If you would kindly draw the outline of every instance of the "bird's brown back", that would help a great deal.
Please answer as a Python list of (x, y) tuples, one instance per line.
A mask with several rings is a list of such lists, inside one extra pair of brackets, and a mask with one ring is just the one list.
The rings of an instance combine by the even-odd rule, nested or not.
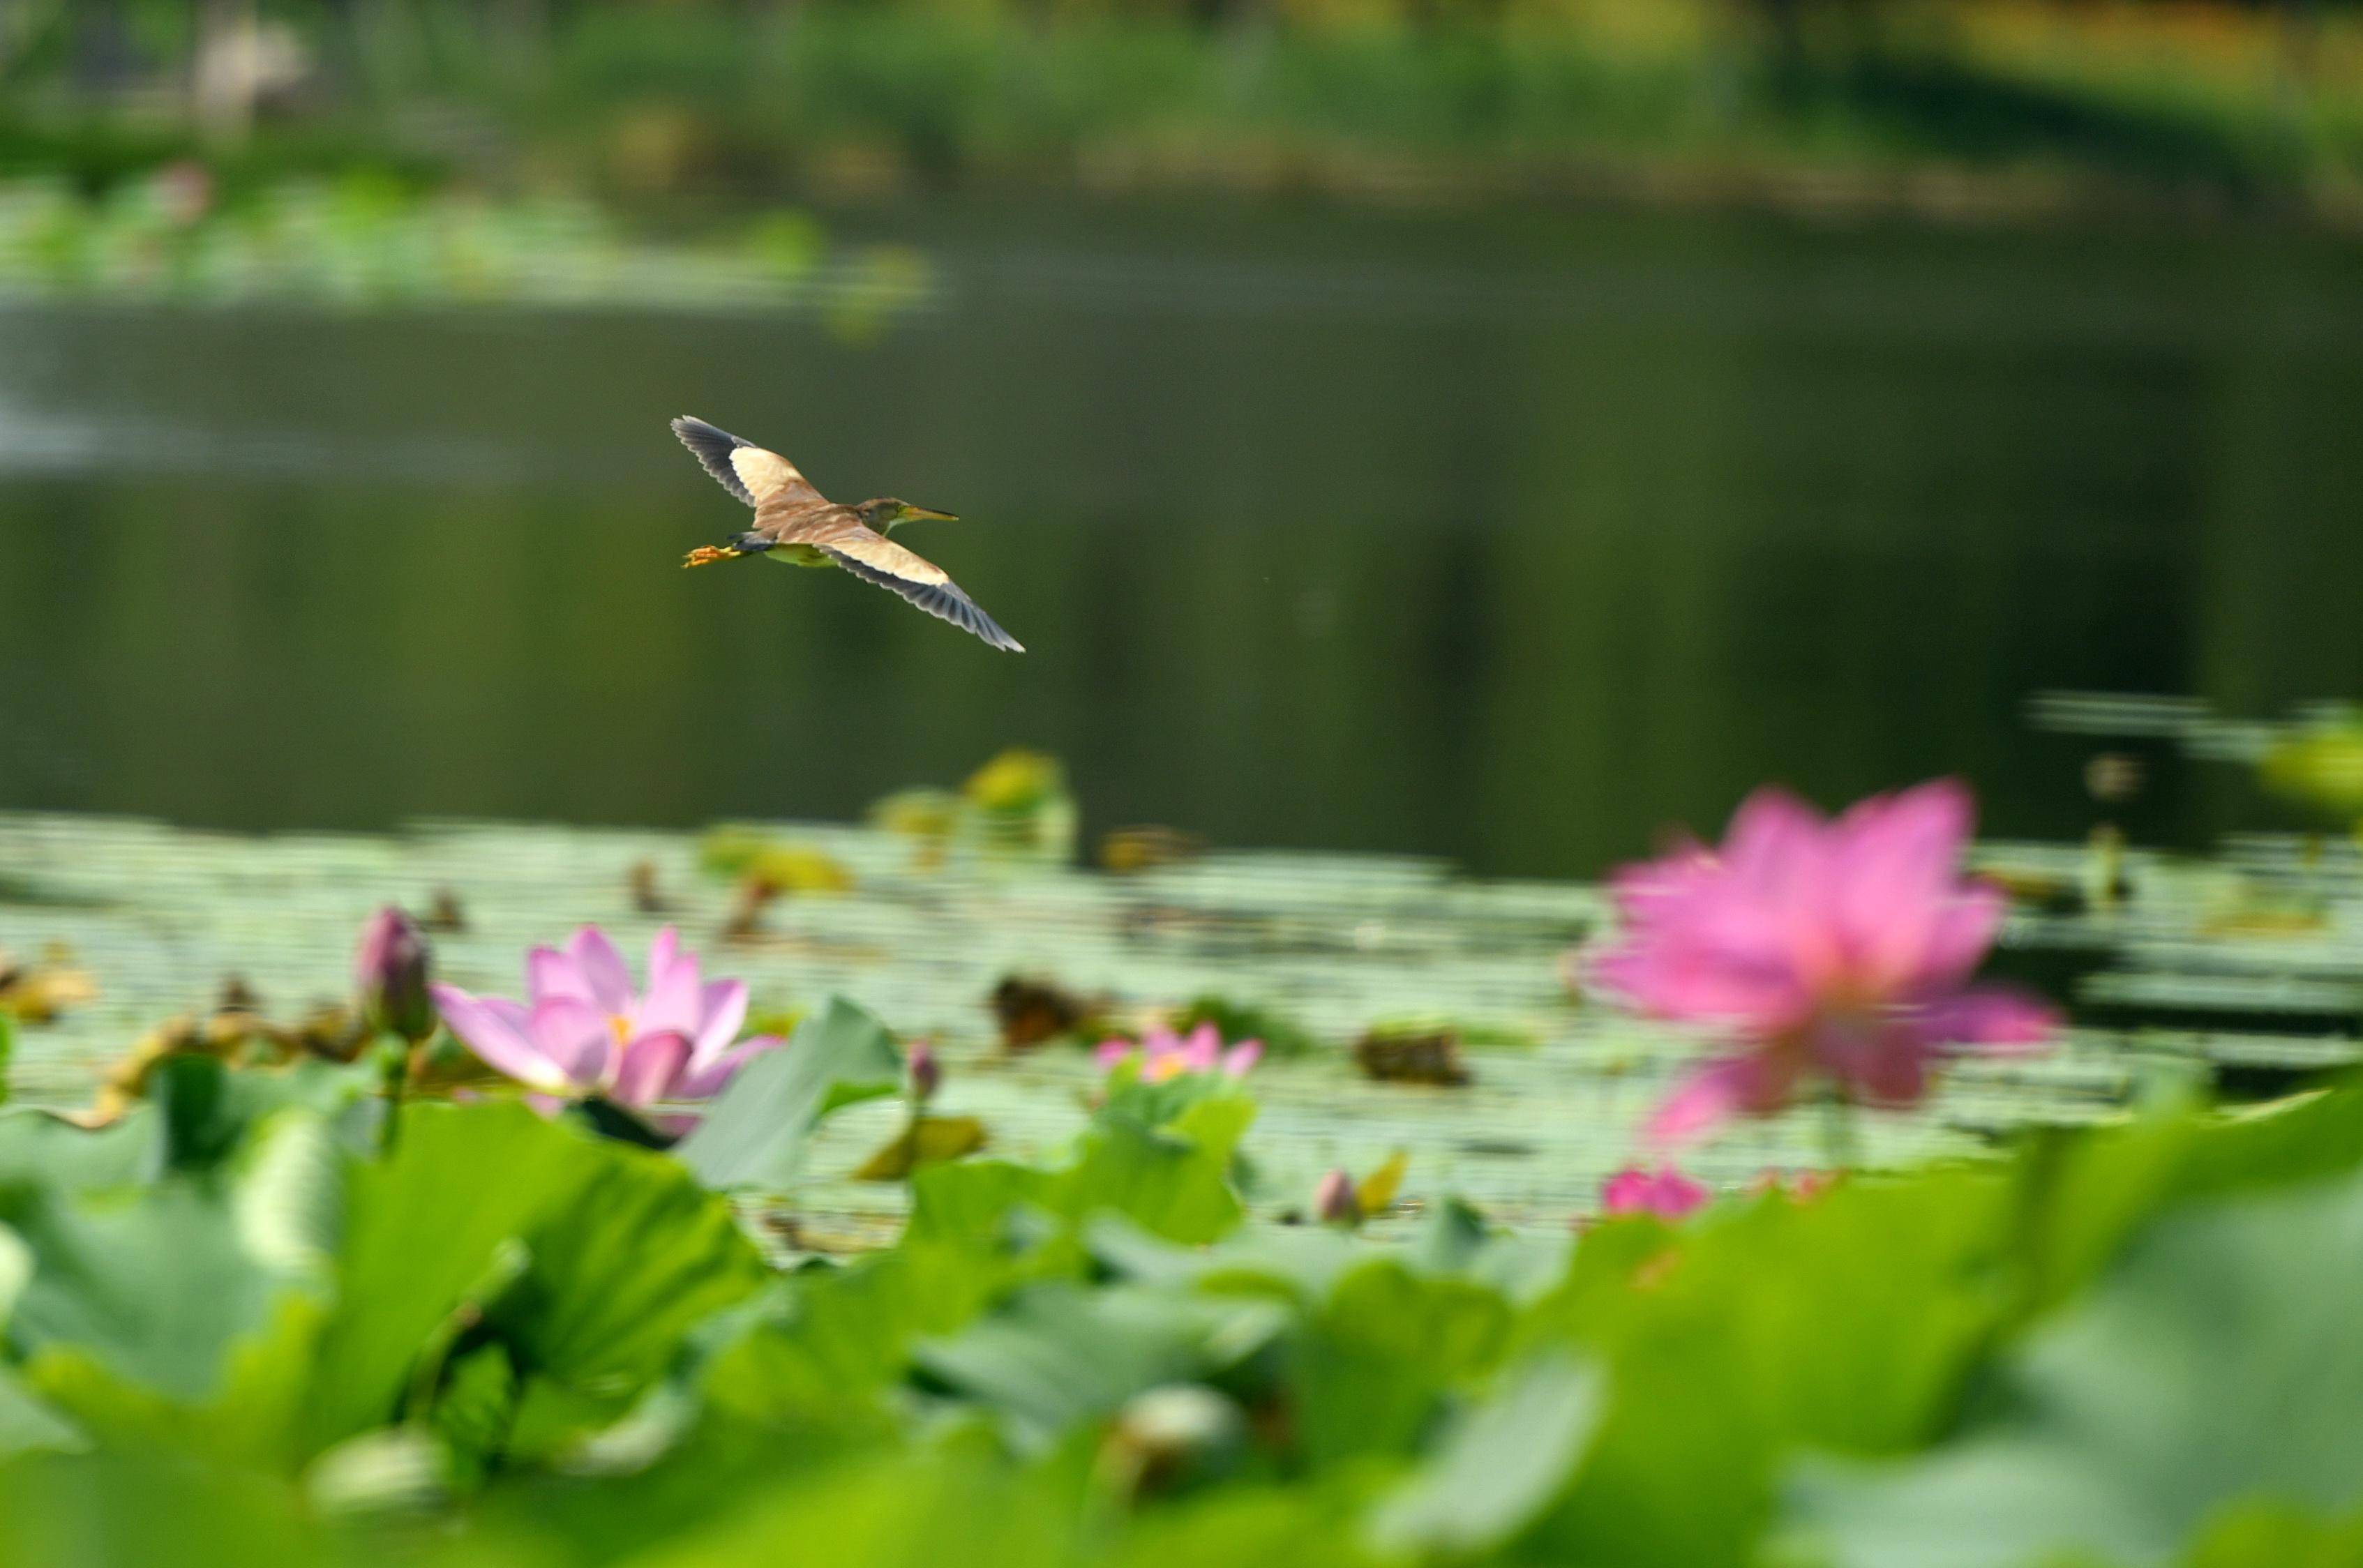
[(784, 498), (758, 507), (754, 532), (780, 544), (810, 542), (862, 526), (860, 515), (850, 508), (822, 500)]

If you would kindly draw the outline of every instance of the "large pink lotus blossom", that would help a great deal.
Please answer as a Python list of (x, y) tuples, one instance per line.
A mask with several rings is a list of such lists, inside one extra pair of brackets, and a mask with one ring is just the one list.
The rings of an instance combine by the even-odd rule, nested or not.
[(1708, 1188), (1669, 1165), (1653, 1172), (1630, 1165), (1606, 1179), (1602, 1189), (1602, 1210), (1608, 1215), (1647, 1214), (1667, 1221), (1677, 1220), (1704, 1205), (1711, 1196)]
[(629, 969), (611, 940), (594, 925), (576, 931), (563, 950), (536, 946), (526, 958), (527, 997), (523, 1002), (475, 996), (446, 983), (432, 988), (437, 1005), (451, 1031), (489, 1066), (551, 1100), (597, 1095), (638, 1110), (664, 1101), (700, 1101), (720, 1091), (747, 1060), (782, 1043), (770, 1034), (737, 1040), (748, 1010), (748, 990), (743, 981), (704, 981), (695, 957), (682, 951), (673, 929), (660, 930), (650, 946), (646, 991), (635, 993)]
[(1245, 1040), (1225, 1048), (1217, 1027), (1211, 1021), (1200, 1023), (1185, 1040), (1165, 1027), (1151, 1028), (1138, 1043), (1118, 1037), (1104, 1041), (1095, 1049), (1094, 1057), (1103, 1069), (1112, 1069), (1125, 1061), (1138, 1059), (1141, 1082), (1164, 1083), (1186, 1074), (1219, 1073), (1233, 1079), (1243, 1077), (1260, 1058), (1264, 1048), (1259, 1040)]
[(2014, 990), (1967, 983), (1992, 943), (2005, 909), (2000, 889), (1962, 878), (1958, 866), (1972, 826), (1972, 797), (1958, 780), (1940, 780), (1858, 803), (1832, 822), (1779, 790), (1758, 790), (1736, 811), (1719, 851), (1694, 846), (1621, 872), (1612, 884), (1623, 935), (1593, 967), (1597, 979), (1650, 1014), (1713, 1027), (1737, 1047), (1698, 1069), (1653, 1116), (1647, 1132), (1661, 1146), (1694, 1139), (1737, 1113), (1767, 1114), (1789, 1103), (1809, 1079), (1852, 1101), (1908, 1106), (1925, 1094), (1933, 1066), (1962, 1048), (2005, 1052), (2040, 1044), (2057, 1025), (2052, 1009)]

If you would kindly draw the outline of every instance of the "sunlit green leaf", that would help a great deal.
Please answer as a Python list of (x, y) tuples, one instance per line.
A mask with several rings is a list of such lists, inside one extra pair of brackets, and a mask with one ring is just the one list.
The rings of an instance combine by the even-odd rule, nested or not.
[(2273, 1498), (2320, 1510), (2346, 1510), (2363, 1501), (2363, 1445), (2355, 1441), (2363, 1375), (2363, 1178), (2169, 1214), (2143, 1235), (2089, 1299), (2047, 1324), (2002, 1366), (1999, 1392), (1975, 1427), (1925, 1457), (1886, 1468), (1818, 1469), (1799, 1485), (1793, 1510), (1799, 1535), (1836, 1565), (1997, 1567), (2077, 1550), (2126, 1566), (2169, 1562), (2213, 1507), (2245, 1498)]
[(824, 1012), (801, 1023), (784, 1048), (762, 1054), (744, 1067), (711, 1108), (699, 1126), (675, 1147), (677, 1158), (711, 1187), (780, 1191), (791, 1187), (801, 1169), (805, 1143), (813, 1128), (831, 1111), (844, 1105), (893, 1093), (900, 1086), (904, 1066), (891, 1035), (877, 1020), (851, 1002), (836, 997)]

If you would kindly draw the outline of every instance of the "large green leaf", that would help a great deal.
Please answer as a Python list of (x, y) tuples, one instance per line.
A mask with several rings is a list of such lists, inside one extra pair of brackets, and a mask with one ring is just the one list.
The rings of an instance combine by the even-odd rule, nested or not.
[(955, 1337), (918, 1346), (915, 1359), (941, 1386), (993, 1408), (1020, 1442), (1043, 1447), (1080, 1421), (1109, 1415), (1131, 1397), (1158, 1385), (1204, 1379), (1236, 1364), (1270, 1342), (1282, 1327), (1286, 1313), (1271, 1302), (1182, 1296), (1136, 1287), (1090, 1289), (1064, 1282), (1048, 1282), (1028, 1288)]
[(1773, 1512), (1779, 1467), (1801, 1445), (1859, 1453), (1902, 1452), (1931, 1436), (2004, 1309), (1997, 1258), (2008, 1215), (2007, 1184), (1993, 1173), (1942, 1172), (1897, 1182), (1851, 1181), (1803, 1206), (1775, 1196), (1702, 1214), (1670, 1239), (1658, 1225), (1631, 1221), (1604, 1225), (1585, 1238), (1563, 1286), (1534, 1310), (1525, 1332), (1537, 1342), (1569, 1342), (1603, 1365), (1610, 1389), (1608, 1411), (1575, 1485), (1530, 1532), (1525, 1544), (1541, 1559), (1709, 1568), (1745, 1561)]
[(719, 1197), (704, 1191), (671, 1159), (548, 1121), (516, 1104), (418, 1105), (408, 1108), (394, 1155), (356, 1170), (338, 1270), (338, 1303), (324, 1336), (300, 1449), (306, 1453), (396, 1416), (422, 1377), (432, 1380), (431, 1353), (464, 1326), (508, 1344), (527, 1376), (545, 1379), (602, 1405), (619, 1404), (659, 1372), (692, 1327), (759, 1287), (766, 1270)]
[(1129, 1119), (1103, 1119), (1085, 1132), (1078, 1162), (1060, 1179), (1053, 1200), (1059, 1212), (1075, 1218), (1112, 1209), (1155, 1235), (1187, 1243), (1211, 1242), (1235, 1228), (1244, 1212), (1230, 1178), (1236, 1147), (1255, 1116), (1254, 1103), (1241, 1095), (1197, 1100), (1167, 1127), (1152, 1128)]
[(1465, 1554), (1494, 1548), (1528, 1525), (1566, 1485), (1597, 1422), (1603, 1402), (1598, 1372), (1560, 1353), (1548, 1353), (1512, 1369), (1490, 1397), (1468, 1408), (1423, 1466), (1383, 1499), (1370, 1521), (1372, 1543), (1388, 1553)]
[(756, 1056), (715, 1101), (699, 1126), (675, 1147), (677, 1158), (711, 1187), (782, 1191), (793, 1185), (812, 1131), (830, 1111), (849, 1103), (895, 1092), (904, 1066), (889, 1032), (870, 1013), (839, 996), (822, 1013), (800, 1023), (785, 1047)]
[(1073, 1165), (1050, 1172), (983, 1159), (934, 1166), (916, 1173), (913, 1217), (897, 1246), (842, 1266), (818, 1265), (797, 1273), (782, 1286), (774, 1310), (759, 1319), (707, 1368), (710, 1396), (738, 1413), (771, 1421), (871, 1423), (880, 1416), (887, 1391), (908, 1375), (919, 1341), (952, 1335), (1008, 1292), (1031, 1280), (1077, 1276), (1089, 1260), (1077, 1233), (1103, 1216), (1127, 1220), (1136, 1234), (1193, 1242), (1214, 1240), (1237, 1223), (1241, 1210), (1227, 1176), (1237, 1139), (1253, 1112), (1247, 1100), (1229, 1097), (1201, 1102), (1170, 1130), (1148, 1129), (1128, 1121), (1097, 1125), (1087, 1132)]
[(2034, 1135), (2016, 1169), (2018, 1189), (2013, 1245), (2019, 1260), (2023, 1308), (2030, 1312), (2056, 1306), (2087, 1285), (2151, 1216), (2174, 1205), (2221, 1195), (2302, 1184), (2355, 1169), (2363, 1160), (2363, 1092), (2313, 1093), (2293, 1100), (2229, 1114), (2194, 1110), (2158, 1115), (2102, 1135), (2061, 1131)]
[(164, 1165), (164, 1143), (161, 1120), (152, 1106), (132, 1106), (122, 1117), (102, 1128), (87, 1129), (46, 1111), (15, 1105), (0, 1110), (0, 1184), (40, 1183), (69, 1190), (130, 1186), (157, 1175)]
[(198, 1457), (169, 1455), (150, 1449), (141, 1452), (47, 1457), (0, 1467), (0, 1562), (20, 1568), (119, 1568), (126, 1564), (172, 1564), (175, 1568), (315, 1568), (340, 1558), (304, 1517), (291, 1487)]
[(1796, 1486), (1792, 1516), (1804, 1550), (1835, 1563), (1888, 1568), (1997, 1568), (2075, 1551), (2124, 1565), (2168, 1562), (2213, 1508), (2247, 1498), (2318, 1510), (2346, 1510), (2363, 1500), (2363, 1442), (2357, 1441), (2363, 1386), (2363, 1178), (2348, 1176), (2323, 1186), (2169, 1214), (2141, 1237), (2089, 1298), (2046, 1325), (2003, 1362), (1990, 1412), (1963, 1436), (1924, 1458), (1885, 1468), (1814, 1468)]
[(10, 1320), (10, 1333), (37, 1376), (51, 1352), (73, 1352), (172, 1402), (196, 1405), (221, 1391), (226, 1354), (234, 1343), (264, 1334), (283, 1297), (293, 1291), (323, 1288), (315, 1223), (320, 1193), (288, 1193), (288, 1186), (334, 1178), (305, 1152), (288, 1159), (280, 1151), (317, 1140), (316, 1124), (287, 1124), (235, 1186), (174, 1179), (137, 1196), (72, 1192), (20, 1184), (0, 1189), (0, 1217), (23, 1241), (35, 1264)]
[(1308, 1460), (1328, 1464), (1359, 1455), (1407, 1453), (1432, 1429), (1448, 1390), (1497, 1367), (1510, 1345), (1514, 1314), (1499, 1291), (1468, 1280), (1420, 1275), (1395, 1257), (1370, 1256), (1340, 1277), (1289, 1345), (1289, 1370), (1295, 1386), (1297, 1439)]

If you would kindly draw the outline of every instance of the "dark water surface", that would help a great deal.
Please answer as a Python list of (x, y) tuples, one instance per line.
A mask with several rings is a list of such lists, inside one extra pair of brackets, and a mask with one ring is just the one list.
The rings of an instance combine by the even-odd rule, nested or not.
[[(943, 303), (863, 343), (809, 320), (584, 314), (177, 315), (21, 310), (0, 315), (0, 806), (124, 811), (237, 827), (381, 825), (427, 812), (682, 825), (727, 815), (847, 815), (890, 788), (957, 778), (1001, 745), (1026, 741), (1068, 758), (1091, 826), (1162, 821), (1229, 843), (1434, 851), (1496, 873), (1583, 873), (1643, 848), (1668, 820), (1715, 823), (1749, 785), (1777, 777), (1826, 800), (1955, 769), (1982, 788), (1996, 831), (2052, 834), (2080, 828), (2080, 745), (2026, 731), (2026, 695), (2060, 685), (2200, 694), (2248, 712), (2363, 687), (2363, 255), (2332, 242), (2256, 233), (2038, 236), (1823, 230), (1748, 219), (1313, 217), (1222, 209), (1046, 215), (938, 207), (859, 222), (933, 254)], [(849, 579), (761, 565), (682, 573), (680, 553), (733, 532), (741, 515), (672, 443), (664, 420), (685, 411), (782, 447), (840, 498), (890, 491), (974, 520), (905, 532), (1033, 650), (1004, 657)], [(2169, 778), (2148, 808), (2150, 836), (2194, 841), (2248, 806), (2230, 781)]]

